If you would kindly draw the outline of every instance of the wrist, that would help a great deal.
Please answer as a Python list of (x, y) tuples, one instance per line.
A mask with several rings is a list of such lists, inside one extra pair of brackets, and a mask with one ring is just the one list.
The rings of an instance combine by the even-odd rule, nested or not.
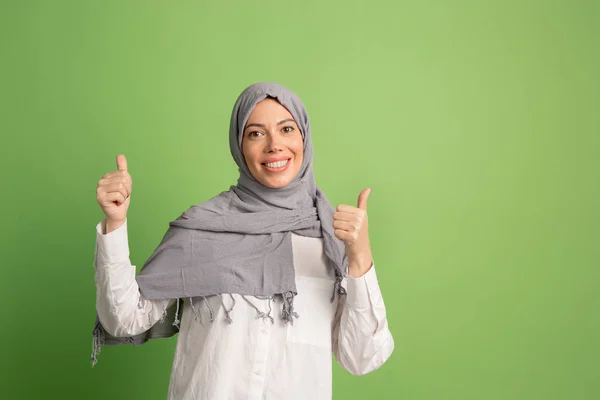
[(107, 234), (117, 229), (123, 225), (125, 223), (126, 219), (122, 220), (116, 220), (107, 218), (104, 220), (103, 227), (103, 234)]
[(348, 262), (348, 267), (349, 271), (348, 272), (351, 277), (356, 278), (360, 277), (369, 271), (373, 264), (372, 256), (370, 252), (360, 256), (353, 257), (349, 257)]

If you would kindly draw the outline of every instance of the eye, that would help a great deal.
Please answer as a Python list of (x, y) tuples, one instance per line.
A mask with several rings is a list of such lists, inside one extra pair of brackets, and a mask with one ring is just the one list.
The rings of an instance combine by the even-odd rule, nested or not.
[(252, 138), (262, 134), (260, 131), (249, 131), (247, 135), (247, 136)]
[(291, 126), (286, 126), (281, 130), (286, 133), (290, 133), (294, 131), (294, 128)]

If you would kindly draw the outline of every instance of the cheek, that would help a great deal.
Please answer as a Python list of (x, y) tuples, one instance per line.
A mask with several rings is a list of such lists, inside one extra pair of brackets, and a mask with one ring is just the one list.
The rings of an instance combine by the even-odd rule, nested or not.
[(295, 156), (299, 158), (303, 156), (303, 141), (301, 136), (298, 138), (294, 139), (294, 141), (290, 143), (289, 149), (290, 148), (295, 154)]
[(243, 143), (242, 148), (242, 152), (247, 165), (249, 168), (253, 168), (253, 166), (256, 162), (257, 158), (255, 149), (251, 146)]
[(303, 159), (303, 149), (301, 145), (296, 153), (296, 157), (300, 163), (300, 165)]
[(299, 162), (298, 165), (298, 167), (299, 169), (303, 161), (303, 147), (302, 142), (301, 142), (297, 152), (296, 151), (296, 156)]

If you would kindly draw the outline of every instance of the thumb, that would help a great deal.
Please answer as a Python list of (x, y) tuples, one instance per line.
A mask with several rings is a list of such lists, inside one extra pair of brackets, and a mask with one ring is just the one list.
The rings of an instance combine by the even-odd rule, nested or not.
[(360, 194), (358, 198), (358, 202), (357, 207), (361, 209), (366, 210), (367, 208), (367, 200), (371, 192), (371, 188), (365, 188)]
[(125, 171), (127, 171), (127, 161), (124, 155), (120, 154), (116, 157), (117, 166), (118, 170)]

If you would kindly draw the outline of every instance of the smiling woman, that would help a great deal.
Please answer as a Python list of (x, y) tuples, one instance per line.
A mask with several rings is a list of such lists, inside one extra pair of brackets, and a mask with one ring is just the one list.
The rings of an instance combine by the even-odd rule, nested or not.
[(193, 206), (172, 222), (161, 243), (136, 276), (129, 260), (126, 214), (130, 203), (132, 181), (124, 155), (117, 155), (118, 170), (107, 174), (98, 182), (97, 199), (107, 218), (96, 226), (96, 307), (98, 314), (94, 331), (92, 364), (103, 344), (144, 343), (151, 339), (178, 335), (168, 395), (169, 400), (195, 399), (212, 400), (247, 399), (330, 400), (332, 396), (332, 352), (339, 364), (354, 375), (362, 375), (379, 368), (390, 356), (394, 347), (370, 249), (366, 205), (370, 189), (365, 189), (359, 197), (358, 206), (341, 205), (334, 209), (316, 183), (313, 174), (313, 150), (308, 116), (301, 100), (287, 88), (274, 83), (258, 83), (245, 89), (235, 103), (231, 117), (229, 135), (230, 151), (241, 172), (237, 184), (204, 203)]
[(290, 112), (275, 99), (267, 98), (258, 103), (251, 114), (245, 127), (242, 142), (242, 151), (246, 163), (254, 178), (264, 185), (270, 188), (283, 188), (297, 176), (303, 161), (303, 139), (302, 134)]

